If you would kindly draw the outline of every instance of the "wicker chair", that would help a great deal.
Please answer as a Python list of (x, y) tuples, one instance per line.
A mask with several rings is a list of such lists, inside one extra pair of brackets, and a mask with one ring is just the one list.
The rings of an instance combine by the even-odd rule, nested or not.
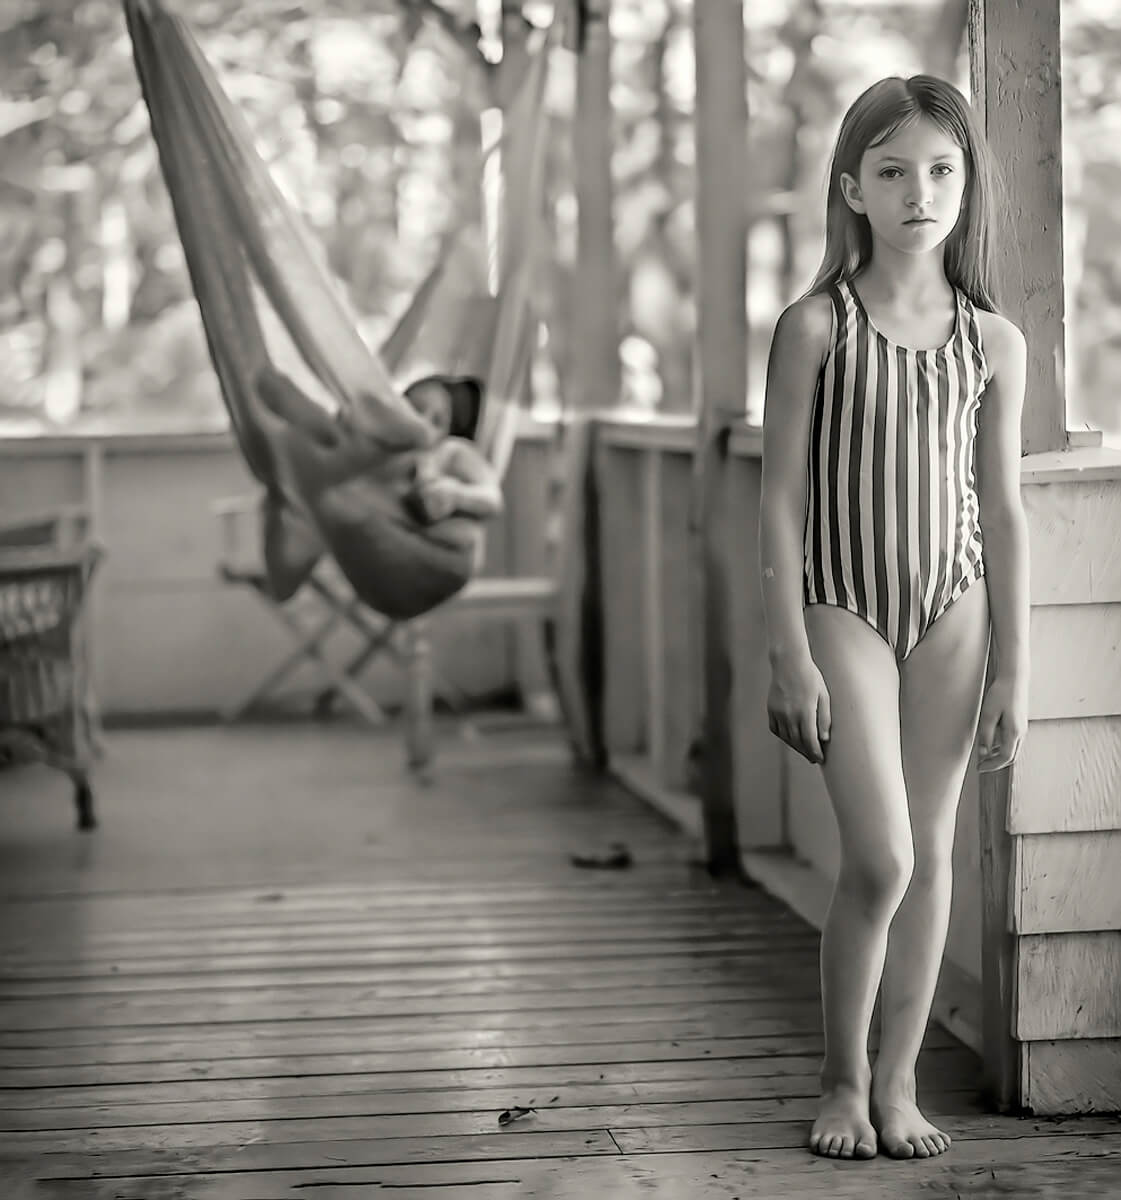
[(86, 617), (89, 583), (102, 551), (89, 540), (87, 515), (81, 508), (62, 508), (46, 514), (0, 525), (0, 767), (36, 760), (65, 772), (73, 782), (79, 829), (88, 830), (96, 826), (90, 777), (91, 764), (98, 751), (98, 722), (90, 681)]

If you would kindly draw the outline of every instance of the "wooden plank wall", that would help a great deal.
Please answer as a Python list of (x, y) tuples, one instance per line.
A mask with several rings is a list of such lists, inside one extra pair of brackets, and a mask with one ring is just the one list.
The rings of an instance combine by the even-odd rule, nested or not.
[[(136, 438), (0, 442), (0, 513), (13, 518), (64, 503), (84, 503), (91, 509), (95, 531), (109, 551), (95, 581), (91, 602), (94, 686), (107, 717), (211, 715), (287, 654), (292, 644), (274, 617), (246, 590), (225, 585), (216, 574), (221, 555), (220, 526), (210, 507), (219, 498), (252, 493), (254, 484), (225, 434)], [(535, 641), (520, 642), (510, 626), (461, 614), (437, 623), (433, 640), (441, 671), (470, 693), (494, 694), (522, 684), (531, 692), (544, 686), (545, 664)], [(488, 540), (487, 573), (536, 572), (544, 561), (547, 474), (542, 465), (550, 456), (551, 428), (527, 424), (508, 472), (506, 516), (496, 524)], [(371, 668), (367, 681), (379, 702), (393, 706), (401, 700), (401, 679), (389, 665)], [(358, 649), (357, 639), (340, 630), (328, 643), (329, 653), (340, 662)], [(292, 605), (298, 617), (313, 622), (319, 613), (310, 600), (296, 599)], [(295, 691), (316, 684), (309, 669), (290, 678)]]
[(1008, 929), (1014, 936), (1011, 1035), (1020, 1042), (1020, 1101), (1038, 1112), (1121, 1109), (1121, 553), (1116, 536), (1121, 524), (1121, 479), (1040, 482), (1023, 488), (1032, 546), (1032, 683), (1029, 732), (1022, 759), (1012, 771), (1006, 829), (1011, 839)]

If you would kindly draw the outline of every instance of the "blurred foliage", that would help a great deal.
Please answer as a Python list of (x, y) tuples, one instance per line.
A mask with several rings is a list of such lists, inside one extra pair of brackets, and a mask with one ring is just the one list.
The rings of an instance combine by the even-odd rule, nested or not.
[[(208, 427), (224, 421), (138, 87), (120, 5), (113, 0), (0, 0), (0, 429)], [(199, 0), (183, 10), (291, 201), (307, 218), (375, 344), (431, 262), (442, 230), (479, 215), (481, 113), (494, 102), (497, 0), (371, 0)], [(864, 86), (883, 75), (932, 68), (965, 85), (964, 0), (751, 0), (746, 5), (749, 107), (748, 139), (752, 380), (749, 408), (757, 416), (767, 344), (776, 313), (807, 281), (819, 255), (825, 160), (841, 111)], [(620, 330), (626, 402), (687, 409), (691, 395), (694, 268), (691, 0), (614, 0), (611, 11), (616, 239), (620, 261)], [(1064, 23), (1069, 258), (1077, 384), (1071, 388), (1070, 417), (1121, 432), (1112, 381), (1121, 365), (1121, 216), (1114, 201), (1121, 183), (1121, 6), (1111, 0), (1065, 0)], [(543, 297), (556, 361), (536, 378), (563, 393), (569, 345), (565, 307), (574, 252), (575, 208), (567, 147), (573, 76), (571, 54), (558, 50), (550, 103), (557, 128), (551, 184), (552, 260)], [(547, 21), (550, 5), (526, 2), (528, 20)]]

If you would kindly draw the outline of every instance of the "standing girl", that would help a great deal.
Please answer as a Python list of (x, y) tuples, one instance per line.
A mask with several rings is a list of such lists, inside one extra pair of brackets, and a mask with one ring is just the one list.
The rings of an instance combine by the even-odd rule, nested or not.
[[(760, 534), (762, 580), (772, 677), (768, 706), (772, 732), (821, 768), (840, 831), (841, 862), (820, 948), (825, 1038), (821, 1107), (809, 1140), (812, 1151), (834, 1157), (926, 1157), (944, 1152), (951, 1141), (917, 1107), (915, 1072), (941, 962), (949, 919), (955, 813), (976, 736), (982, 770), (1000, 770), (1014, 759), (1027, 724), (1028, 539), (1019, 490), (1020, 425), (1026, 354), (1022, 332), (994, 311), (991, 248), (993, 173), (987, 147), (962, 94), (941, 79), (920, 75), (882, 80), (861, 94), (843, 119), (830, 170), (825, 257), (809, 292), (781, 314), (768, 367)], [(881, 1033), (874, 1068), (869, 1063), (868, 1037), (877, 991), (881, 988)], [(991, 628), (995, 654), (985, 688)]]

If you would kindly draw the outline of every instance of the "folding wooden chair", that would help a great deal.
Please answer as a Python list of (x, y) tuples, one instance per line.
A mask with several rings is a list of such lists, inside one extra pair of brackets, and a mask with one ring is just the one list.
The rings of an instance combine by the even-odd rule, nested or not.
[[(325, 716), (338, 698), (347, 701), (359, 717), (374, 728), (385, 724), (386, 713), (360, 682), (361, 676), (377, 656), (387, 656), (407, 673), (420, 651), (427, 653), (419, 622), (394, 621), (374, 612), (361, 602), (326, 555), (292, 601), (280, 603), (269, 592), (264, 567), (260, 560), (260, 495), (247, 495), (220, 500), (212, 508), (222, 523), (222, 556), (217, 570), (225, 582), (252, 589), (267, 610), (282, 624), (294, 642), (290, 652), (238, 698), (221, 708), (222, 720), (233, 723), (247, 714), (303, 665), (313, 664), (325, 682), (315, 699), (314, 712)], [(454, 710), (464, 710), (467, 698), (459, 687), (438, 673), (429, 662), (425, 665), (426, 689), (432, 690)], [(359, 636), (360, 648), (341, 668), (326, 654), (326, 644), (333, 634), (346, 627)], [(312, 596), (316, 601), (316, 616), (299, 615), (297, 610)]]

